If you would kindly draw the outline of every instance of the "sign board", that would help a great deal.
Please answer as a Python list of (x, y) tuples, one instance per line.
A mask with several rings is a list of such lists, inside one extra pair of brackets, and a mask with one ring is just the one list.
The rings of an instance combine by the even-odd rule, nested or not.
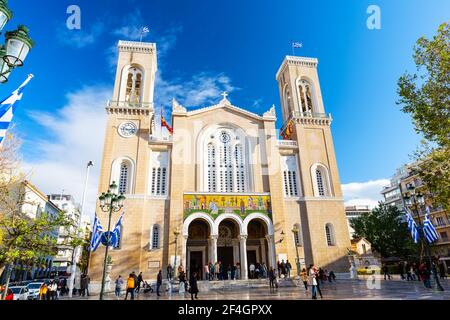
[(158, 261), (149, 261), (148, 264), (148, 269), (160, 269), (160, 262)]

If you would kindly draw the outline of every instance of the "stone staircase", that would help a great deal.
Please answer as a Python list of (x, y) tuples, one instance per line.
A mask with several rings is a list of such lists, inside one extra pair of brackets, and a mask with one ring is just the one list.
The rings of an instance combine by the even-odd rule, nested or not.
[[(245, 289), (268, 288), (269, 284), (269, 279), (253, 279), (251, 280), (237, 280), (215, 281), (199, 281), (198, 284), (199, 289), (201, 292), (214, 291), (220, 291), (224, 290), (229, 291)], [(278, 279), (278, 287), (293, 287), (297, 286), (296, 280), (292, 279)], [(173, 288), (174, 291), (178, 291), (178, 285), (176, 284)]]

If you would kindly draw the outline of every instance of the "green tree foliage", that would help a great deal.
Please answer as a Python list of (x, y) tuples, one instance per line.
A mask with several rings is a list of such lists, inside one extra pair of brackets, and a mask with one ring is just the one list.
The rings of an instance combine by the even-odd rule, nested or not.
[(425, 137), (423, 145), (416, 153), (417, 166), (416, 170), (428, 189), (433, 195), (435, 203), (450, 210), (450, 23), (444, 23), (439, 28), (436, 35), (431, 39), (423, 37), (418, 40), (414, 50), (414, 60), (417, 67), (417, 73), (413, 74), (406, 73), (398, 81), (398, 93), (400, 97), (398, 104), (402, 105), (402, 111), (411, 115), (416, 131)]
[(351, 220), (350, 225), (355, 231), (354, 238), (365, 238), (372, 244), (372, 248), (384, 257), (398, 257), (405, 258), (417, 252), (417, 247), (412, 240), (406, 224), (400, 220), (404, 214), (394, 206), (390, 206), (380, 203), (378, 207), (374, 209), (371, 213), (362, 215), (362, 216)]

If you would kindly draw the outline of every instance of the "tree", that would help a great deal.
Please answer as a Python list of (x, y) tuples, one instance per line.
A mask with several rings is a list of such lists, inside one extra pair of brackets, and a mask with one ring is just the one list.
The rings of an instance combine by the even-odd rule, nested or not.
[(411, 236), (405, 223), (401, 221), (403, 213), (399, 211), (397, 207), (387, 205), (380, 203), (378, 207), (374, 209), (371, 213), (365, 214), (360, 217), (351, 220), (350, 225), (355, 231), (354, 238), (366, 238), (372, 245), (373, 249), (380, 253), (382, 257), (406, 257), (417, 252), (418, 248), (413, 242)]
[(402, 111), (411, 115), (416, 131), (424, 136), (423, 144), (415, 154), (417, 164), (415, 169), (433, 196), (435, 203), (450, 210), (450, 24), (444, 23), (438, 28), (437, 35), (430, 40), (423, 37), (418, 40), (414, 50), (413, 58), (417, 67), (417, 73), (413, 74), (406, 73), (398, 80), (398, 93), (400, 97), (398, 104), (403, 106)]
[[(20, 146), (20, 142), (10, 133), (0, 147), (0, 229), (2, 232), (2, 240), (0, 243), (0, 272), (7, 268), (6, 281), (6, 288), (3, 293), (3, 298), (7, 291), (13, 266), (19, 263), (23, 265), (30, 266), (36, 264), (43, 257), (56, 255), (58, 250), (57, 237), (59, 228), (73, 226), (73, 222), (68, 219), (62, 210), (55, 214), (49, 214), (44, 211), (37, 212), (33, 215), (24, 211), (23, 209), (25, 205), (34, 205), (27, 195), (30, 191), (29, 187), (24, 175), (20, 173), (20, 163), (18, 155), (18, 150)], [(79, 240), (74, 236), (74, 242)]]

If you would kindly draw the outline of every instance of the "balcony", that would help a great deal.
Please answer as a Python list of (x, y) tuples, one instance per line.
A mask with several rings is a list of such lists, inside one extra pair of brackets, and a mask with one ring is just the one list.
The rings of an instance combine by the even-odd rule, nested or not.
[(298, 143), (296, 141), (288, 140), (278, 140), (277, 142), (277, 146), (281, 149), (298, 149)]
[(136, 103), (132, 103), (125, 101), (108, 101), (106, 109), (110, 114), (117, 114), (115, 113), (134, 115), (150, 115), (150, 111), (154, 111), (154, 107), (153, 103), (141, 103), (143, 102)]
[(171, 136), (162, 136), (150, 135), (149, 138), (149, 144), (172, 144), (173, 142), (173, 137)]

